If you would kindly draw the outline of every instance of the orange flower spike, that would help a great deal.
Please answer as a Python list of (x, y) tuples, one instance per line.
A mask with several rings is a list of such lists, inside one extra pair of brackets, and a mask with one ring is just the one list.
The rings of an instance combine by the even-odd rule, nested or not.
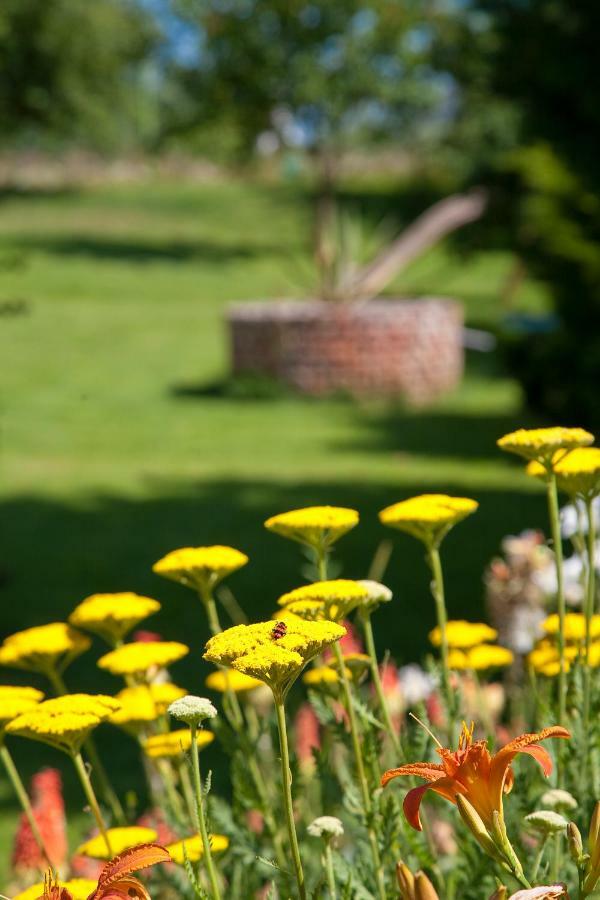
[(456, 752), (440, 746), (437, 751), (442, 760), (441, 764), (423, 762), (404, 765), (387, 771), (382, 776), (381, 783), (384, 787), (394, 778), (401, 776), (415, 776), (425, 779), (427, 783), (409, 791), (405, 798), (403, 806), (406, 819), (413, 828), (421, 830), (419, 811), (421, 802), (426, 791), (431, 790), (454, 803), (458, 794), (464, 796), (474, 808), (487, 828), (493, 830), (494, 811), (503, 819), (502, 794), (510, 792), (514, 779), (511, 764), (517, 753), (525, 753), (533, 757), (541, 766), (545, 776), (550, 776), (552, 769), (552, 759), (546, 750), (539, 746), (539, 742), (551, 737), (570, 738), (570, 733), (562, 726), (552, 726), (538, 733), (524, 734), (511, 741), (492, 756), (489, 752), (486, 741), (472, 741), (473, 730), (464, 725)]
[(151, 843), (139, 845), (124, 852), (115, 857), (105, 865), (100, 874), (97, 888), (87, 900), (151, 900), (150, 895), (138, 879), (133, 877), (132, 873), (161, 862), (171, 862), (171, 857), (167, 850), (158, 844)]

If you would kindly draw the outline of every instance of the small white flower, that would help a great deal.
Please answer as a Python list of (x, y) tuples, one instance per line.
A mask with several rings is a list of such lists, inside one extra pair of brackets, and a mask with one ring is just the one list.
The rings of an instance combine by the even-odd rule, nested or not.
[(176, 719), (185, 722), (189, 725), (197, 725), (206, 719), (214, 718), (217, 714), (217, 710), (209, 699), (190, 695), (185, 696), (176, 700), (168, 707), (168, 711), (171, 716)]
[(416, 664), (409, 664), (400, 668), (398, 674), (401, 691), (405, 702), (408, 707), (412, 706), (427, 699), (431, 694), (435, 688), (435, 679)]
[(560, 810), (564, 811), (577, 809), (578, 805), (577, 801), (568, 791), (560, 789), (550, 789), (543, 794), (541, 798), (541, 803), (545, 806), (553, 810)]
[(533, 830), (545, 834), (555, 834), (565, 830), (568, 825), (568, 821), (560, 814), (551, 810), (539, 810), (526, 815), (524, 818), (525, 823)]
[(322, 816), (317, 818), (307, 826), (307, 831), (311, 836), (318, 837), (324, 837), (327, 839), (337, 836), (342, 836), (344, 832), (343, 824), (339, 818), (331, 816)]
[(368, 579), (358, 580), (358, 584), (359, 584), (368, 591), (368, 597), (366, 603), (369, 607), (373, 608), (383, 602), (387, 602), (391, 601), (393, 595), (391, 590), (386, 586), (376, 581)]

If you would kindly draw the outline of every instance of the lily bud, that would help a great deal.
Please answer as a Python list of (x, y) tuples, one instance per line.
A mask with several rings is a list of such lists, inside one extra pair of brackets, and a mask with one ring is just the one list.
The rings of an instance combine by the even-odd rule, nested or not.
[(415, 895), (414, 890), (415, 879), (408, 867), (403, 861), (399, 861), (396, 866), (396, 873), (401, 895), (401, 900), (414, 900)]
[(494, 892), (490, 897), (489, 900), (506, 900), (507, 896), (508, 896), (506, 886), (500, 885)]
[(600, 832), (600, 800), (595, 805), (589, 828), (588, 839), (588, 847), (590, 855), (594, 856), (594, 851), (597, 845)]
[(439, 897), (431, 882), (425, 874), (421, 871), (416, 873), (414, 882), (415, 888), (414, 894), (415, 900), (439, 900)]
[(456, 803), (462, 819), (484, 851), (493, 858), (499, 860), (499, 853), (493, 840), (490, 836), (480, 816), (471, 803), (462, 795), (458, 794), (456, 797)]
[(574, 863), (579, 866), (581, 864), (583, 855), (583, 845), (581, 833), (575, 823), (569, 822), (567, 829), (567, 842), (570, 856)]

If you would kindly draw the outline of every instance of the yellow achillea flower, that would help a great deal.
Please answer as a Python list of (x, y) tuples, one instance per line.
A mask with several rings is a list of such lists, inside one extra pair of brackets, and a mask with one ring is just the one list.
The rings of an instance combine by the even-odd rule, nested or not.
[[(107, 828), (107, 833), (114, 856), (140, 844), (155, 842), (158, 834), (154, 829), (137, 826)], [(79, 846), (75, 852), (78, 855), (82, 855), (90, 858), (104, 860), (110, 859), (103, 835), (97, 835)]]
[(159, 715), (158, 709), (149, 686), (144, 685), (125, 688), (117, 694), (116, 699), (120, 704), (120, 708), (110, 716), (110, 723), (122, 727), (135, 734), (142, 727), (148, 723), (156, 721)]
[[(73, 900), (86, 900), (97, 888), (97, 880), (78, 878), (67, 881), (61, 881), (57, 882), (58, 887), (66, 889)], [(44, 883), (40, 882), (29, 887), (15, 896), (12, 900), (39, 900), (39, 898), (44, 896)]]
[(278, 599), (278, 604), (296, 615), (310, 620), (323, 619), (334, 621), (339, 621), (344, 618), (363, 601), (367, 601), (369, 597), (369, 590), (357, 581), (346, 579), (320, 581), (302, 586), (284, 594)]
[[(586, 620), (584, 615), (579, 613), (567, 613), (565, 617), (565, 639), (568, 641), (584, 641), (586, 633)], [(560, 622), (558, 614), (551, 614), (542, 623), (542, 627), (545, 633), (549, 635), (558, 635), (560, 627)], [(596, 637), (600, 636), (600, 615), (592, 615), (590, 622), (590, 632), (592, 637)]]
[(228, 666), (267, 683), (278, 699), (283, 698), (306, 664), (331, 644), (346, 634), (345, 627), (332, 622), (308, 622), (291, 615), (286, 620), (286, 633), (279, 637), (277, 627), (272, 621), (253, 624), (235, 626), (211, 638), (207, 643), (204, 658), (218, 665)]
[[(367, 654), (356, 652), (344, 654), (342, 657), (346, 674), (355, 679), (359, 678), (369, 669), (371, 662), (371, 657)], [(339, 670), (338, 662), (335, 657), (329, 664), (337, 670)]]
[[(484, 623), (471, 622), (463, 620), (452, 620), (447, 623), (446, 629), (447, 643), (450, 648), (469, 648), (481, 643), (495, 640), (497, 637), (497, 631)], [(441, 633), (439, 627), (435, 627), (429, 634), (429, 639), (433, 646), (438, 647), (441, 645)]]
[[(591, 499), (600, 493), (600, 449), (593, 447), (585, 447), (573, 450), (561, 458), (559, 454), (554, 454), (552, 461), (552, 468), (556, 476), (558, 488), (573, 497), (580, 496), (585, 499)], [(533, 459), (527, 466), (527, 475), (544, 479), (547, 474), (547, 468)], [(555, 458), (559, 455), (558, 462)]]
[(205, 685), (210, 689), (222, 693), (229, 691), (236, 693), (241, 693), (253, 690), (258, 687), (263, 687), (263, 682), (257, 679), (234, 670), (224, 670), (210, 673), (205, 680)]
[(536, 429), (521, 429), (503, 436), (497, 441), (497, 445), (505, 451), (514, 453), (529, 460), (536, 460), (546, 468), (551, 468), (553, 460), (557, 463), (556, 451), (561, 451), (560, 458), (574, 449), (591, 445), (594, 441), (594, 436), (590, 433), (581, 428), (552, 427)]
[(73, 625), (98, 635), (111, 644), (122, 641), (129, 632), (144, 619), (160, 610), (160, 603), (153, 599), (130, 592), (99, 594), (91, 595), (79, 604), (69, 617), (69, 622)]
[(30, 628), (16, 633), (6, 638), (0, 648), (0, 665), (4, 665), (45, 674), (56, 670), (63, 671), (70, 662), (90, 647), (91, 643), (90, 639), (76, 630), (66, 623), (59, 622)]
[(151, 642), (133, 642), (122, 646), (110, 652), (99, 659), (97, 663), (99, 667), (108, 671), (115, 675), (140, 675), (146, 673), (149, 669), (166, 667), (183, 658), (189, 653), (189, 648), (184, 644), (176, 642), (149, 641)]
[(356, 510), (342, 507), (324, 506), (315, 506), (293, 510), (273, 516), (266, 520), (264, 524), (267, 529), (285, 537), (316, 548), (327, 548), (359, 523), (359, 515)]
[[(340, 679), (338, 672), (330, 666), (317, 666), (307, 670), (302, 677), (302, 681), (309, 687), (321, 685), (334, 684), (339, 683)], [(350, 677), (350, 672), (348, 671), (346, 676)]]
[(401, 530), (420, 540), (428, 547), (437, 546), (453, 526), (477, 510), (479, 504), (473, 499), (436, 494), (426, 494), (413, 497), (390, 506), (378, 513), (382, 524)]
[[(541, 665), (535, 667), (536, 672), (546, 677), (555, 677), (559, 676), (561, 671), (560, 660), (557, 660)], [(572, 664), (567, 660), (565, 660), (565, 672), (569, 673)]]
[[(201, 836), (198, 834), (171, 844), (166, 847), (173, 861), (178, 864), (184, 865), (186, 856), (189, 861), (193, 863), (200, 860), (204, 852), (202, 842)], [(210, 849), (212, 853), (224, 852), (229, 847), (229, 840), (226, 836), (218, 834), (212, 834), (210, 840)]]
[[(553, 643), (547, 640), (543, 640), (530, 652), (527, 658), (530, 666), (537, 672), (548, 675), (555, 675), (559, 669), (554, 670), (560, 663), (560, 659), (558, 647)], [(568, 645), (565, 650), (566, 671), (569, 671), (570, 664), (583, 654), (583, 648), (580, 643)]]
[(0, 736), (6, 724), (18, 716), (31, 710), (41, 702), (44, 696), (43, 692), (31, 687), (5, 686), (0, 686)]
[(201, 592), (210, 591), (225, 577), (248, 563), (248, 558), (245, 554), (238, 550), (228, 546), (218, 545), (180, 548), (169, 553), (153, 565), (153, 571), (158, 574)]
[(54, 714), (59, 713), (89, 713), (107, 718), (120, 709), (119, 699), (105, 695), (79, 694), (70, 694), (46, 700), (41, 708), (46, 713)]
[(461, 670), (484, 671), (488, 669), (509, 666), (514, 662), (514, 654), (508, 649), (498, 645), (482, 644), (465, 650), (454, 649), (449, 653), (448, 664), (450, 669)]
[[(144, 741), (144, 751), (149, 758), (167, 758), (179, 756), (190, 749), (192, 733), (188, 728), (151, 736)], [(206, 730), (197, 730), (196, 735), (196, 744), (200, 750), (214, 741), (214, 734)]]
[(9, 723), (6, 728), (7, 733), (16, 735), (40, 741), (70, 754), (77, 754), (90, 732), (103, 722), (111, 714), (106, 709), (106, 715), (100, 715), (96, 713), (74, 712), (45, 712), (43, 702), (32, 711), (24, 713)]

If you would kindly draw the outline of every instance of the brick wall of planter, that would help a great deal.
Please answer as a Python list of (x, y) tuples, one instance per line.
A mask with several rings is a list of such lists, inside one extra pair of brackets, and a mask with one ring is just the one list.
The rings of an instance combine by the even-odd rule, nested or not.
[(380, 300), (363, 303), (281, 302), (252, 302), (233, 305), (228, 311), (233, 373), (257, 373), (274, 377), (307, 394), (320, 395), (341, 391), (357, 395), (399, 395), (416, 404), (427, 403), (456, 386), (462, 377), (464, 357), (462, 340), (463, 314), (461, 304), (451, 300), (430, 298), (415, 300)]

